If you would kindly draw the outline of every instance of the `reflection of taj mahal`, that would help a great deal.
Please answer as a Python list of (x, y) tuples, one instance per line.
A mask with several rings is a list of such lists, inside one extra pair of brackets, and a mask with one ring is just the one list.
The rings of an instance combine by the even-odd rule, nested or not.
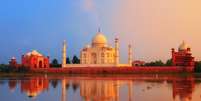
[(94, 80), (85, 80), (81, 82), (80, 83), (80, 95), (83, 97), (84, 101), (92, 101), (90, 100), (95, 101), (118, 101), (119, 97), (119, 89), (118, 85), (119, 87), (118, 81), (107, 81), (107, 82), (103, 80), (99, 80), (99, 82), (98, 82)]
[[(79, 97), (81, 97), (82, 101), (132, 101), (138, 100), (139, 97), (134, 95), (137, 94), (144, 94), (141, 96), (147, 96), (159, 99), (165, 99), (159, 95), (158, 96), (156, 92), (161, 92), (162, 96), (165, 92), (168, 93), (160, 89), (165, 89), (171, 87), (172, 100), (170, 101), (200, 101), (194, 97), (198, 94), (195, 91), (199, 83), (198, 82), (196, 83), (195, 77), (191, 75), (185, 77), (181, 76), (157, 76), (137, 75), (139, 76), (134, 76), (115, 80), (115, 78), (111, 77), (96, 77), (96, 79), (88, 77), (75, 78), (71, 78), (63, 76), (59, 76), (55, 78), (53, 76), (51, 77), (40, 76), (27, 78), (28, 79), (19, 80), (15, 79), (11, 79), (8, 81), (8, 85), (11, 91), (13, 92), (18, 88), (16, 87), (19, 83), (20, 87), (21, 93), (25, 93), (28, 97), (33, 98), (33, 99), (37, 97), (45, 91), (49, 92), (52, 91), (50, 86), (49, 88), (49, 83), (53, 84), (52, 80), (57, 78), (56, 83), (60, 81), (61, 87), (59, 98), (62, 101), (71, 101), (72, 97), (70, 95), (69, 90), (73, 90), (73, 86), (77, 85), (78, 89), (79, 87), (79, 92), (74, 92), (73, 94), (77, 95), (79, 93)], [(167, 82), (169, 84), (167, 84), (163, 82)], [(122, 100), (121, 97), (125, 98)], [(147, 100), (143, 100), (141, 101), (145, 101)], [(153, 101), (157, 101), (159, 100), (155, 100)], [(139, 89), (134, 89), (137, 88)]]
[(81, 65), (76, 64), (78, 65), (72, 64), (74, 65), (66, 64), (66, 44), (65, 40), (63, 44), (62, 59), (62, 67), (99, 67), (97, 66), (105, 67), (103, 66), (108, 67), (125, 66), (131, 66), (132, 62), (132, 52), (131, 45), (128, 46), (128, 64), (121, 64), (119, 63), (120, 59), (119, 48), (119, 39), (117, 38), (115, 38), (115, 48), (112, 47), (108, 45), (107, 40), (107, 39), (104, 35), (104, 34), (100, 32), (100, 29), (98, 32), (92, 40), (92, 41), (91, 45), (88, 45), (83, 48), (80, 53), (80, 61)]

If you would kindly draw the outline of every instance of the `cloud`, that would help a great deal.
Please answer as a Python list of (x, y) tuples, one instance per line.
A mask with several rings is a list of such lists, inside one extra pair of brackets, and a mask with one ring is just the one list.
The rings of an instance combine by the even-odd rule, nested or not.
[(92, 0), (84, 0), (84, 9), (87, 11), (91, 12), (92, 11), (96, 11), (95, 4), (94, 6), (94, 1)]

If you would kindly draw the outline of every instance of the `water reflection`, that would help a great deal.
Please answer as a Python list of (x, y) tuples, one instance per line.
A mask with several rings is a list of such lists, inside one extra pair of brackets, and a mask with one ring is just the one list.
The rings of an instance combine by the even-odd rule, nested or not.
[(192, 94), (194, 90), (195, 86), (195, 82), (193, 78), (192, 77), (188, 77), (183, 79), (177, 80), (173, 80), (173, 97), (174, 101), (178, 100), (177, 99), (177, 96), (179, 100), (180, 98), (180, 101), (191, 101), (192, 99)]
[(8, 84), (9, 88), (10, 91), (13, 92), (15, 91), (17, 84), (17, 80), (16, 79), (12, 80), (13, 79), (9, 80)]
[(47, 78), (39, 77), (33, 77), (35, 78), (30, 78), (25, 80), (21, 80), (20, 82), (21, 86), (21, 92), (22, 92), (26, 93), (28, 97), (33, 98), (31, 97), (35, 97), (39, 94), (44, 91), (48, 91), (49, 84), (49, 80)]
[(80, 91), (81, 95), (85, 101), (118, 101), (119, 98), (118, 94), (119, 92), (118, 81), (109, 81), (105, 82), (104, 80), (100, 80), (97, 82), (94, 80), (82, 80), (84, 81), (80, 82)]
[[(195, 90), (195, 86), (199, 84), (193, 76), (175, 76), (169, 75), (165, 76), (151, 75), (133, 75), (135, 76), (123, 77), (77, 77), (55, 76), (40, 76), (21, 78), (15, 78), (9, 79), (7, 83), (8, 83), (9, 91), (11, 92), (15, 92), (17, 88), (17, 85), (19, 85), (20, 92), (25, 95), (29, 98), (37, 98), (39, 95), (49, 91), (49, 83), (52, 89), (60, 89), (60, 95), (59, 99), (62, 101), (71, 101), (72, 99), (70, 95), (73, 91), (73, 94), (78, 93), (81, 100), (79, 101), (123, 101), (134, 101), (138, 100), (139, 96), (142, 97), (149, 97), (147, 96), (157, 97), (161, 98), (161, 96), (154, 96), (154, 93), (159, 92), (163, 93), (163, 86), (161, 86), (160, 90), (159, 91), (153, 90), (155, 89), (159, 86), (162, 85), (169, 85), (170, 90), (171, 92), (172, 98), (169, 98), (173, 101), (197, 101), (199, 95), (196, 95), (195, 99), (192, 98), (193, 94)], [(142, 88), (143, 93), (138, 92), (138, 88)], [(149, 95), (145, 93), (148, 91), (150, 91), (152, 95)], [(5, 84), (4, 80), (0, 80), (1, 84)], [(72, 88), (72, 92), (68, 91)], [(146, 85), (142, 87), (141, 85)], [(201, 93), (201, 91), (198, 92)], [(144, 98), (139, 98), (142, 99)]]

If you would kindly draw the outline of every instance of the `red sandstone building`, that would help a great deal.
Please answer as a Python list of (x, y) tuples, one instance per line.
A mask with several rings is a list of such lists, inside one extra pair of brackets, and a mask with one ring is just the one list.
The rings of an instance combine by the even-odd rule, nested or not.
[(46, 57), (41, 54), (35, 50), (33, 50), (33, 51), (28, 53), (24, 55), (22, 55), (22, 60), (21, 60), (22, 62), (22, 66), (29, 67), (31, 69), (37, 69), (44, 68), (42, 69), (47, 68), (49, 68), (49, 57)]
[(17, 68), (15, 67), (18, 67), (17, 61), (15, 57), (12, 57), (9, 62), (9, 66)]
[(177, 53), (173, 47), (172, 52), (172, 62), (174, 66), (194, 66), (194, 57), (192, 57), (191, 48), (184, 42), (179, 46), (178, 51)]
[(194, 68), (195, 60), (194, 62), (194, 57), (192, 57), (191, 48), (183, 41), (181, 45), (179, 46), (178, 51), (177, 53), (173, 47), (172, 52), (172, 62), (173, 66), (179, 66), (192, 67), (188, 69), (192, 69)]

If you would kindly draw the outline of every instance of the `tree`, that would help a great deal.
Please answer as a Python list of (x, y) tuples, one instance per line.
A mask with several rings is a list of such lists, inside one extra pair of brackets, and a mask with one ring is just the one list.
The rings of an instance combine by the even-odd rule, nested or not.
[(147, 63), (146, 62), (145, 66), (164, 66), (165, 64), (160, 60), (158, 60), (153, 62)]
[(167, 60), (165, 65), (168, 66), (172, 66), (172, 59), (169, 59)]
[(58, 65), (58, 60), (57, 59), (53, 59), (52, 62), (53, 65)]
[(57, 59), (53, 59), (51, 65), (51, 67), (60, 67), (60, 64), (59, 64)]
[(74, 54), (72, 61), (73, 64), (80, 64), (80, 59), (75, 55)]
[(11, 71), (11, 67), (10, 69), (9, 66), (5, 64), (0, 64), (0, 72), (10, 72)]
[(69, 64), (71, 64), (71, 62), (69, 57), (66, 58), (66, 63)]
[(201, 61), (199, 61), (195, 63), (195, 67), (194, 71), (197, 72), (201, 72)]

